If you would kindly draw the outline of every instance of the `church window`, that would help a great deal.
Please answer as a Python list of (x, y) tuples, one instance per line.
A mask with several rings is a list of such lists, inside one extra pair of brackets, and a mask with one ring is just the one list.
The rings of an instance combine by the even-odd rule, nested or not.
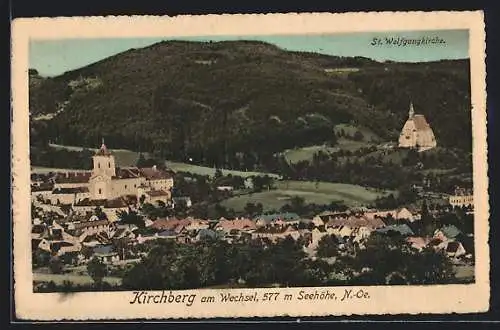
[(109, 161), (108, 164), (108, 168), (111, 168), (111, 165)]
[(98, 168), (100, 168), (100, 163), (98, 163)]
[(98, 192), (98, 194), (102, 194), (102, 191), (99, 187)]
[(124, 189), (127, 189), (127, 185), (123, 186), (126, 188)]

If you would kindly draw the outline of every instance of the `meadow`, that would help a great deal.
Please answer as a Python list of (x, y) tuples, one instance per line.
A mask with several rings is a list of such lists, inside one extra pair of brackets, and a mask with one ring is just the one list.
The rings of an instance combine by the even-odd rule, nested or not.
[(349, 207), (356, 207), (368, 205), (374, 201), (379, 197), (386, 196), (395, 191), (379, 190), (374, 188), (364, 187), (357, 185), (337, 183), (301, 181), (290, 181), (284, 180), (275, 183), (276, 189), (269, 190), (261, 192), (233, 197), (224, 201), (220, 204), (228, 208), (232, 208), (236, 211), (242, 211), (247, 203), (262, 203), (264, 211), (278, 210), (284, 205), (290, 202), (291, 198), (296, 196), (304, 198), (306, 203), (325, 204), (329, 204), (332, 202), (339, 202), (344, 204)]

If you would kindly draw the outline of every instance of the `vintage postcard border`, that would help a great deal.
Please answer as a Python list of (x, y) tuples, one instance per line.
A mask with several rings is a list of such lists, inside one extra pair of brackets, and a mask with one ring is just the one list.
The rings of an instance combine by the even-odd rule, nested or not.
[[(16, 316), (23, 319), (42, 320), (81, 320), (100, 319), (242, 317), (269, 316), (325, 316), (329, 315), (417, 313), (463, 313), (488, 311), (490, 297), (489, 278), (488, 218), (489, 214), (487, 165), (485, 59), (485, 42), (483, 14), (479, 12), (382, 12), (378, 13), (318, 14), (221, 15), (164, 17), (121, 17), (16, 19), (13, 23), (12, 38), (12, 81), (13, 103), (12, 140), (14, 256), (15, 302)], [(206, 304), (199, 303), (199, 297), (219, 295), (218, 290), (189, 290), (181, 293), (197, 295), (197, 300), (191, 307), (181, 303), (163, 304), (129, 304), (134, 294), (127, 292), (80, 293), (68, 295), (53, 293), (32, 293), (32, 282), (30, 244), (29, 159), (28, 95), (27, 75), (29, 39), (37, 39), (168, 36), (294, 34), (319, 33), (340, 33), (370, 31), (438, 30), (440, 29), (468, 29), (470, 33), (471, 92), (473, 109), (473, 175), (474, 183), (476, 250), (476, 283), (467, 285), (345, 287), (362, 293), (360, 297), (347, 303), (332, 303), (327, 300), (278, 301), (270, 303)], [(343, 287), (317, 288), (248, 289), (226, 290), (237, 294), (259, 292), (277, 291), (297, 297), (300, 291), (343, 291)]]

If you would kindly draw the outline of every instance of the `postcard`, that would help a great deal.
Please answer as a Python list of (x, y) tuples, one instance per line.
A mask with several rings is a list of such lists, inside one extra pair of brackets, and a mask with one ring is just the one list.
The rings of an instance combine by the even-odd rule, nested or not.
[(306, 13), (242, 15), (90, 17), (16, 19), (12, 26), (12, 147), (13, 269), (15, 314), (18, 319), (39, 321), (152, 319), (156, 320), (287, 316), (294, 317), (402, 314), (482, 313), (489, 309), (489, 227), (484, 22), (482, 12), (440, 12)]

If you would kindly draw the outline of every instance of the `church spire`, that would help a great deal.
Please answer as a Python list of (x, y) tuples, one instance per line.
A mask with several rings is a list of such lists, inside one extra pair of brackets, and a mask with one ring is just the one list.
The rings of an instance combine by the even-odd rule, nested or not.
[(96, 155), (106, 155), (106, 156), (110, 155), (110, 152), (108, 150), (106, 144), (105, 146), (104, 138), (102, 138), (102, 143), (100, 148), (96, 153)]
[(414, 109), (413, 104), (410, 100), (409, 119), (410, 117), (410, 119), (414, 117)]

